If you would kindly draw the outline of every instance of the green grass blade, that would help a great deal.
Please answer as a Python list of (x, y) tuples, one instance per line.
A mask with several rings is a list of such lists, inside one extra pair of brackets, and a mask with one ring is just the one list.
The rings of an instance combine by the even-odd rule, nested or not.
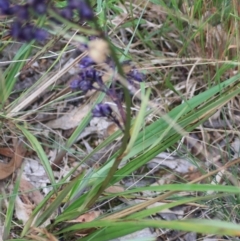
[(22, 132), (28, 140), (31, 143), (32, 147), (37, 154), (49, 178), (49, 180), (50, 180), (54, 190), (57, 191), (56, 187), (55, 183), (56, 184), (55, 178), (50, 164), (47, 156), (42, 147), (35, 136), (25, 128), (23, 126), (17, 125), (17, 126)]
[[(16, 63), (14, 62), (11, 64), (9, 66), (4, 72), (5, 83), (4, 90), (5, 94), (1, 97), (2, 99), (2, 103), (3, 103), (7, 100), (10, 95), (15, 84), (17, 79), (16, 76), (20, 71), (25, 64), (24, 60)], [(29, 44), (24, 44), (22, 45), (13, 59), (13, 60), (17, 60), (26, 59), (28, 58), (31, 52), (32, 48), (32, 43), (27, 43)]]
[(15, 184), (12, 195), (10, 197), (9, 201), (4, 225), (3, 240), (6, 240), (9, 236), (12, 222), (13, 218), (13, 216), (15, 205), (15, 201), (18, 194), (19, 187), (21, 178), (21, 174), (20, 176), (19, 174)]
[(130, 131), (131, 135), (131, 137), (127, 147), (125, 153), (128, 153), (132, 148), (135, 142), (138, 137), (140, 130), (144, 121), (145, 113), (146, 113), (146, 109), (149, 99), (150, 93), (151, 93), (149, 88), (146, 94), (142, 99), (142, 101), (141, 105), (140, 110), (134, 122), (133, 126)]
[(43, 224), (57, 209), (58, 208), (62, 205), (63, 201), (71, 190), (74, 185), (78, 180), (76, 179), (67, 184), (67, 185), (58, 195), (56, 198), (49, 206), (37, 219), (33, 225), (37, 227)]
[(109, 240), (126, 235), (126, 233), (129, 233), (149, 227), (160, 228), (164, 228), (174, 230), (188, 231), (207, 234), (227, 235), (236, 236), (240, 235), (239, 225), (237, 224), (222, 221), (212, 220), (203, 220), (199, 219), (195, 220), (190, 220), (176, 221), (174, 220), (170, 221), (139, 219), (132, 219), (128, 220), (127, 219), (123, 220), (112, 220), (108, 221), (104, 220), (99, 220), (91, 222), (74, 225), (69, 229), (73, 230), (77, 230), (79, 231), (86, 228), (104, 228), (99, 232), (99, 236), (94, 233), (86, 237), (77, 240), (86, 241), (97, 241), (105, 241)]

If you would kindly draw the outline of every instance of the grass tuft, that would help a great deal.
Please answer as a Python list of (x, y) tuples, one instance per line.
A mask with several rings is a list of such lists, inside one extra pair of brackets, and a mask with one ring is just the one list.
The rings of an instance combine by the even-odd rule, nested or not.
[[(50, 4), (21, 1), (22, 8), (28, 11), (27, 15), (11, 11), (13, 6), (20, 9), (14, 1), (1, 1), (0, 8), (0, 117), (1, 132), (0, 145), (1, 214), (0, 219), (3, 240), (103, 240), (128, 240), (129, 235), (135, 235), (130, 239), (140, 240), (141, 232), (149, 232), (143, 240), (182, 240), (193, 234), (192, 240), (207, 239), (210, 234), (213, 239), (237, 240), (239, 236), (239, 152), (240, 148), (239, 125), (239, 96), (240, 92), (239, 57), (239, 34), (240, 6), (237, 0), (199, 1), (162, 0), (104, 1), (64, 1), (54, 0)], [(21, 31), (13, 32), (12, 27), (18, 21)], [(21, 143), (22, 151), (15, 148), (17, 143)], [(28, 37), (24, 32), (28, 27)], [(36, 200), (37, 192), (41, 200)], [(20, 218), (19, 211), (24, 217)]]

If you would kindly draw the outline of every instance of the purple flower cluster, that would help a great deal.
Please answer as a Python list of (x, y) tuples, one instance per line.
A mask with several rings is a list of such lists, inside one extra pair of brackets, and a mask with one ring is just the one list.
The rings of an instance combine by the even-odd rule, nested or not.
[[(55, 9), (48, 3), (51, 1), (43, 0), (29, 0), (24, 4), (21, 5), (19, 4), (12, 5), (9, 0), (0, 0), (0, 15), (8, 15), (14, 17), (14, 22), (10, 29), (10, 35), (14, 38), (21, 41), (28, 41), (35, 40), (41, 42), (47, 39), (48, 35), (47, 31), (46, 31), (31, 24), (34, 16), (39, 16), (47, 13), (47, 9), (50, 8)], [(72, 19), (73, 13), (75, 11), (77, 11), (81, 19), (86, 20), (92, 20), (94, 17), (94, 13), (90, 5), (87, 0), (67, 0), (67, 6), (63, 9), (62, 9), (60, 13), (64, 18), (68, 19)]]
[[(123, 121), (125, 120), (124, 116), (125, 113), (122, 106), (122, 102), (124, 94), (123, 93), (123, 87), (120, 82), (116, 79), (114, 79), (110, 87), (107, 87), (102, 78), (102, 73), (95, 68), (97, 64), (90, 56), (86, 56), (79, 62), (80, 72), (78, 75), (70, 84), (70, 88), (73, 90), (79, 90), (83, 92), (83, 93), (87, 93), (88, 91), (95, 90), (103, 92), (112, 99), (111, 100), (116, 104), (119, 111)], [(120, 129), (124, 130), (123, 129), (119, 122), (112, 113), (111, 107), (107, 104), (98, 104), (92, 111), (93, 117), (107, 117), (118, 125)], [(133, 85), (135, 81), (142, 82), (146, 76), (144, 74), (139, 72), (135, 67), (132, 67), (131, 70), (126, 73), (126, 78), (128, 81), (129, 85)], [(114, 61), (109, 57), (106, 62), (110, 68), (115, 69)], [(125, 65), (129, 65), (131, 61), (126, 61), (121, 64)]]
[(131, 83), (132, 80), (135, 80), (139, 82), (142, 82), (145, 77), (145, 75), (137, 70), (136, 68), (132, 68), (127, 74), (127, 78), (130, 83)]
[(67, 1), (67, 5), (65, 8), (61, 9), (60, 14), (63, 17), (69, 20), (72, 20), (74, 13), (75, 10), (78, 14), (80, 19), (83, 20), (93, 20), (94, 18), (94, 13), (88, 1), (89, 0), (69, 0)]
[[(85, 93), (89, 91), (90, 90), (94, 90), (92, 89), (103, 91), (105, 92), (106, 87), (102, 80), (102, 77), (98, 71), (97, 71), (93, 68), (86, 68), (78, 74), (78, 77), (71, 82), (70, 85), (71, 88), (76, 90), (80, 90), (84, 92)], [(98, 84), (99, 87), (95, 87), (94, 85), (95, 83)]]
[(107, 104), (105, 104), (99, 103), (101, 104), (97, 104), (93, 110), (92, 113), (94, 117), (111, 117), (112, 115), (112, 111), (111, 107)]
[(46, 13), (48, 4), (46, 0), (28, 0), (26, 4), (21, 5), (17, 4), (13, 5), (12, 6), (8, 0), (0, 0), (0, 12), (1, 14), (10, 15), (15, 15), (19, 21), (29, 20), (30, 14), (31, 11), (37, 14), (41, 15)]
[(15, 17), (13, 24), (11, 26), (10, 31), (10, 35), (14, 38), (21, 41), (27, 41), (36, 40), (40, 42), (45, 40), (47, 38), (48, 34), (45, 30), (42, 29), (37, 27), (30, 23), (32, 19), (31, 13), (33, 13), (39, 15), (45, 14), (47, 9), (47, 1), (43, 0), (30, 0), (26, 3), (22, 5), (17, 4), (13, 5), (12, 6), (8, 0), (0, 0), (0, 14), (9, 15)]
[(21, 25), (21, 23), (19, 22), (14, 22), (11, 27), (10, 32), (10, 33), (12, 37), (21, 41), (30, 41), (35, 39), (36, 40), (40, 42), (45, 40), (47, 38), (48, 34), (46, 31), (31, 24), (26, 23), (25, 25)]
[(86, 0), (68, 0), (66, 9), (70, 12), (71, 12), (75, 9), (77, 10), (79, 15), (82, 20), (93, 20), (94, 16), (94, 14), (92, 9), (88, 1)]

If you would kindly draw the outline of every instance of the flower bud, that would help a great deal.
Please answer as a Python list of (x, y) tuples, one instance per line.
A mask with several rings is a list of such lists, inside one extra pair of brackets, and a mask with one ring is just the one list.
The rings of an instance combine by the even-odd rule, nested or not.
[(99, 105), (98, 103), (92, 111), (93, 116), (96, 117), (108, 117), (112, 115), (112, 111), (111, 107), (107, 104), (104, 104), (100, 103)]

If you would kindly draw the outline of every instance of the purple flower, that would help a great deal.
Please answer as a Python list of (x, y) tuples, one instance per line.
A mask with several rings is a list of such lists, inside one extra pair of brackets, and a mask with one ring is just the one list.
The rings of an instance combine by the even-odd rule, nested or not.
[(127, 78), (131, 78), (137, 81), (142, 82), (145, 77), (145, 75), (137, 70), (138, 69), (134, 69), (130, 70), (131, 71), (127, 74)]
[(16, 5), (14, 6), (14, 10), (17, 16), (17, 17), (20, 21), (25, 20), (27, 20), (29, 17), (29, 7), (26, 3), (26, 5)]
[(81, 78), (82, 79), (87, 79), (91, 81), (92, 83), (96, 83), (95, 82), (99, 85), (99, 87), (104, 89), (103, 87), (105, 86), (102, 80), (101, 72), (100, 74), (96, 69), (92, 68), (86, 68), (88, 69), (84, 69), (79, 75)]
[(62, 9), (60, 13), (61, 16), (69, 20), (71, 20), (73, 16), (73, 12), (72, 8), (68, 7), (67, 7), (63, 9)]
[(10, 34), (13, 38), (24, 41), (31, 41), (34, 37), (34, 26), (33, 26), (29, 24), (24, 25), (26, 26), (22, 26), (20, 22), (14, 22), (11, 27), (10, 32)]
[(81, 18), (85, 20), (92, 20), (94, 18), (94, 14), (92, 9), (88, 1), (86, 0), (68, 0), (68, 6), (73, 9), (77, 9)]
[(43, 29), (39, 28), (36, 28), (34, 32), (34, 39), (39, 42), (41, 42), (46, 40), (48, 36), (48, 32)]
[(22, 26), (20, 22), (14, 22), (11, 27), (10, 32), (10, 34), (12, 37), (21, 41), (29, 41), (33, 40), (42, 41), (46, 39), (48, 35), (46, 31), (42, 29), (38, 28), (33, 25), (29, 24)]
[(88, 79), (93, 85), (93, 83), (97, 83), (98, 84), (98, 88), (94, 87), (93, 88), (100, 91), (105, 92), (107, 91), (107, 88), (102, 79), (101, 73), (95, 69), (93, 68), (86, 68), (88, 69), (84, 69), (79, 75), (83, 80)]
[(11, 26), (10, 30), (10, 34), (13, 38), (18, 39), (20, 35), (21, 30), (21, 26), (20, 22), (13, 22), (13, 24)]
[(112, 115), (112, 111), (111, 107), (107, 104), (103, 104), (102, 103), (98, 104), (93, 108), (92, 113), (93, 117), (106, 117), (110, 120), (114, 122), (119, 128), (120, 129), (123, 131), (123, 129), (119, 121), (118, 121), (114, 115)]
[(10, 7), (9, 1), (7, 0), (0, 0), (0, 7), (1, 13), (6, 14), (7, 10), (8, 11)]
[(92, 111), (93, 116), (96, 117), (110, 117), (112, 115), (112, 111), (111, 107), (107, 104), (102, 104), (100, 103), (99, 105), (98, 103)]
[(30, 0), (29, 2), (33, 10), (38, 14), (45, 14), (47, 9), (47, 2), (46, 4), (45, 0)]
[(80, 0), (81, 4), (80, 8), (78, 8), (79, 14), (82, 19), (87, 20), (92, 20), (94, 18), (94, 14), (92, 9), (90, 5), (87, 1), (88, 0)]
[(83, 80), (79, 82), (79, 89), (80, 89), (85, 92), (86, 92), (93, 89), (93, 86), (90, 80)]
[(82, 72), (79, 73), (79, 75), (81, 78), (82, 79), (89, 79), (93, 82), (95, 82), (96, 77), (97, 75), (97, 71), (95, 69), (91, 68), (86, 68), (88, 69), (83, 69)]
[[(100, 74), (94, 69), (93, 68), (89, 68), (87, 69), (83, 69), (83, 71), (78, 74), (78, 78), (74, 80), (70, 83), (70, 87), (73, 89), (78, 89), (83, 91), (86, 92), (93, 89), (103, 91), (105, 91), (105, 86), (102, 80), (102, 78)], [(100, 88), (94, 87), (93, 84), (97, 82)]]
[(82, 80), (80, 79), (76, 79), (72, 81), (71, 80), (70, 87), (71, 89), (76, 90), (74, 89), (79, 90), (83, 90), (81, 91), (86, 92), (90, 90), (94, 89), (93, 85), (91, 81), (86, 79)]
[(74, 79), (76, 80), (72, 80), (70, 83), (70, 88), (74, 90), (74, 89), (78, 89), (79, 87), (79, 81), (80, 83), (79, 79)]
[(85, 56), (79, 63), (80, 68), (86, 68), (92, 65), (95, 65), (96, 64), (90, 56)]
[(15, 7), (10, 7), (10, 4), (8, 0), (0, 0), (0, 14), (11, 15), (15, 13), (16, 11), (15, 12)]
[(28, 41), (30, 41), (34, 39), (35, 35), (35, 26), (34, 26), (30, 24), (26, 24), (25, 26), (21, 27), (19, 37), (18, 35), (19, 40)]
[(68, 7), (73, 8), (71, 9), (79, 8), (81, 5), (81, 0), (68, 0)]

